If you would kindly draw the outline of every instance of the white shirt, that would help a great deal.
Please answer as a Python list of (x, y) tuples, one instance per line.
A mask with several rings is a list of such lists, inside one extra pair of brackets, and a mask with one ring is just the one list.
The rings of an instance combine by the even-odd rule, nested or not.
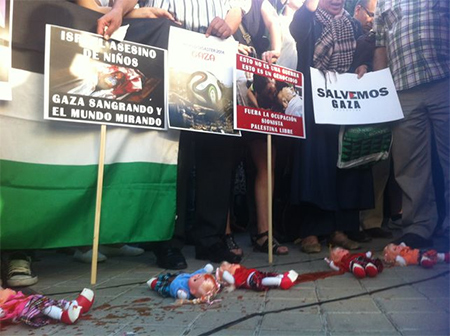
[(243, 14), (247, 13), (251, 6), (251, 1), (243, 0), (193, 0), (189, 1), (185, 0), (139, 0), (140, 7), (153, 7), (165, 9), (174, 15), (176, 20), (182, 23), (183, 27), (189, 30), (199, 32), (204, 34), (210, 24), (215, 17), (219, 17), (225, 19), (226, 15), (231, 8), (238, 7), (242, 8)]

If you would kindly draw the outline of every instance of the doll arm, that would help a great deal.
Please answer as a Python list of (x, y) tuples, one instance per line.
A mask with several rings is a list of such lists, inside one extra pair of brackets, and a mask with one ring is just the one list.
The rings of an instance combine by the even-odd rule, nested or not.
[(214, 269), (214, 267), (210, 264), (209, 263), (205, 265), (204, 269), (206, 273), (211, 274), (213, 273)]
[(330, 268), (336, 271), (339, 271), (340, 269), (339, 267), (335, 265), (335, 263), (327, 258), (324, 258), (324, 259), (328, 264)]
[(396, 256), (395, 261), (397, 265), (402, 266), (407, 266), (406, 260), (402, 257), (400, 256)]
[(371, 257), (372, 259), (372, 252), (371, 251), (367, 251), (366, 253), (366, 257), (370, 259)]
[(177, 292), (177, 298), (180, 299), (184, 300), (188, 299), (188, 293), (185, 293), (187, 292), (181, 289), (180, 288)]
[(230, 272), (226, 271), (224, 271), (222, 276), (223, 280), (229, 284), (229, 285), (233, 285), (235, 284), (235, 280), (233, 276)]

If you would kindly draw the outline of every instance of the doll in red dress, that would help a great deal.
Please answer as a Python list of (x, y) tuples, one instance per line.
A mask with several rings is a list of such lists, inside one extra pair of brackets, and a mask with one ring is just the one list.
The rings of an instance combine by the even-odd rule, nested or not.
[(251, 289), (257, 291), (265, 291), (271, 288), (280, 288), (286, 290), (292, 287), (297, 279), (298, 275), (295, 271), (291, 270), (282, 274), (270, 272), (262, 272), (253, 268), (249, 269), (239, 264), (231, 264), (227, 262), (223, 262), (216, 271), (216, 279), (226, 287), (228, 291), (230, 291), (236, 288)]
[(339, 247), (336, 247), (330, 250), (330, 258), (325, 258), (325, 260), (333, 270), (339, 271), (339, 270), (352, 273), (358, 278), (363, 278), (367, 276), (374, 277), (381, 273), (383, 269), (383, 265), (380, 259), (372, 259), (372, 253), (369, 251), (365, 253), (351, 253), (347, 250)]

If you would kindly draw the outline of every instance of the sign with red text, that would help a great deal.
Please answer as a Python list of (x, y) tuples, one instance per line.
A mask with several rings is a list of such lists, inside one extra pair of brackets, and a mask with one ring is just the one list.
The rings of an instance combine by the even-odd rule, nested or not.
[(388, 68), (378, 71), (366, 73), (364, 76), (358, 79), (356, 74), (344, 73), (346, 74), (338, 74), (334, 72), (323, 72), (311, 67), (311, 80), (314, 109), (315, 122), (319, 124), (354, 125), (370, 124), (388, 122), (398, 120), (403, 118), (403, 114), (390, 71)]
[(272, 64), (247, 56), (236, 54), (235, 125), (236, 129), (268, 134), (305, 138), (305, 129), (303, 99), (304, 95), (303, 88), (303, 77), (302, 73), (280, 66)]
[(232, 39), (223, 40), (213, 36), (207, 37), (203, 34), (171, 26), (170, 30), (168, 51), (169, 83), (169, 127), (182, 130), (225, 135), (239, 136), (240, 132), (233, 129), (233, 103), (234, 63), (237, 50), (237, 42)]
[(166, 121), (167, 101), (165, 73), (166, 53), (163, 49), (126, 41), (105, 40), (99, 35), (58, 26), (46, 25), (44, 118), (54, 120), (163, 130), (167, 129)]

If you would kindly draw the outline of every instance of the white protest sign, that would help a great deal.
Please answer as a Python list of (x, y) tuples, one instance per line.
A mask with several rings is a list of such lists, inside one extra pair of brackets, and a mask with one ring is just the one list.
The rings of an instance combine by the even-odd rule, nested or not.
[(391, 74), (389, 69), (366, 73), (362, 78), (358, 79), (356, 74), (340, 74), (329, 72), (325, 75), (320, 71), (311, 67), (311, 83), (314, 109), (315, 123), (320, 124), (355, 125), (380, 123), (398, 120), (403, 118), (402, 110), (392, 78)]

